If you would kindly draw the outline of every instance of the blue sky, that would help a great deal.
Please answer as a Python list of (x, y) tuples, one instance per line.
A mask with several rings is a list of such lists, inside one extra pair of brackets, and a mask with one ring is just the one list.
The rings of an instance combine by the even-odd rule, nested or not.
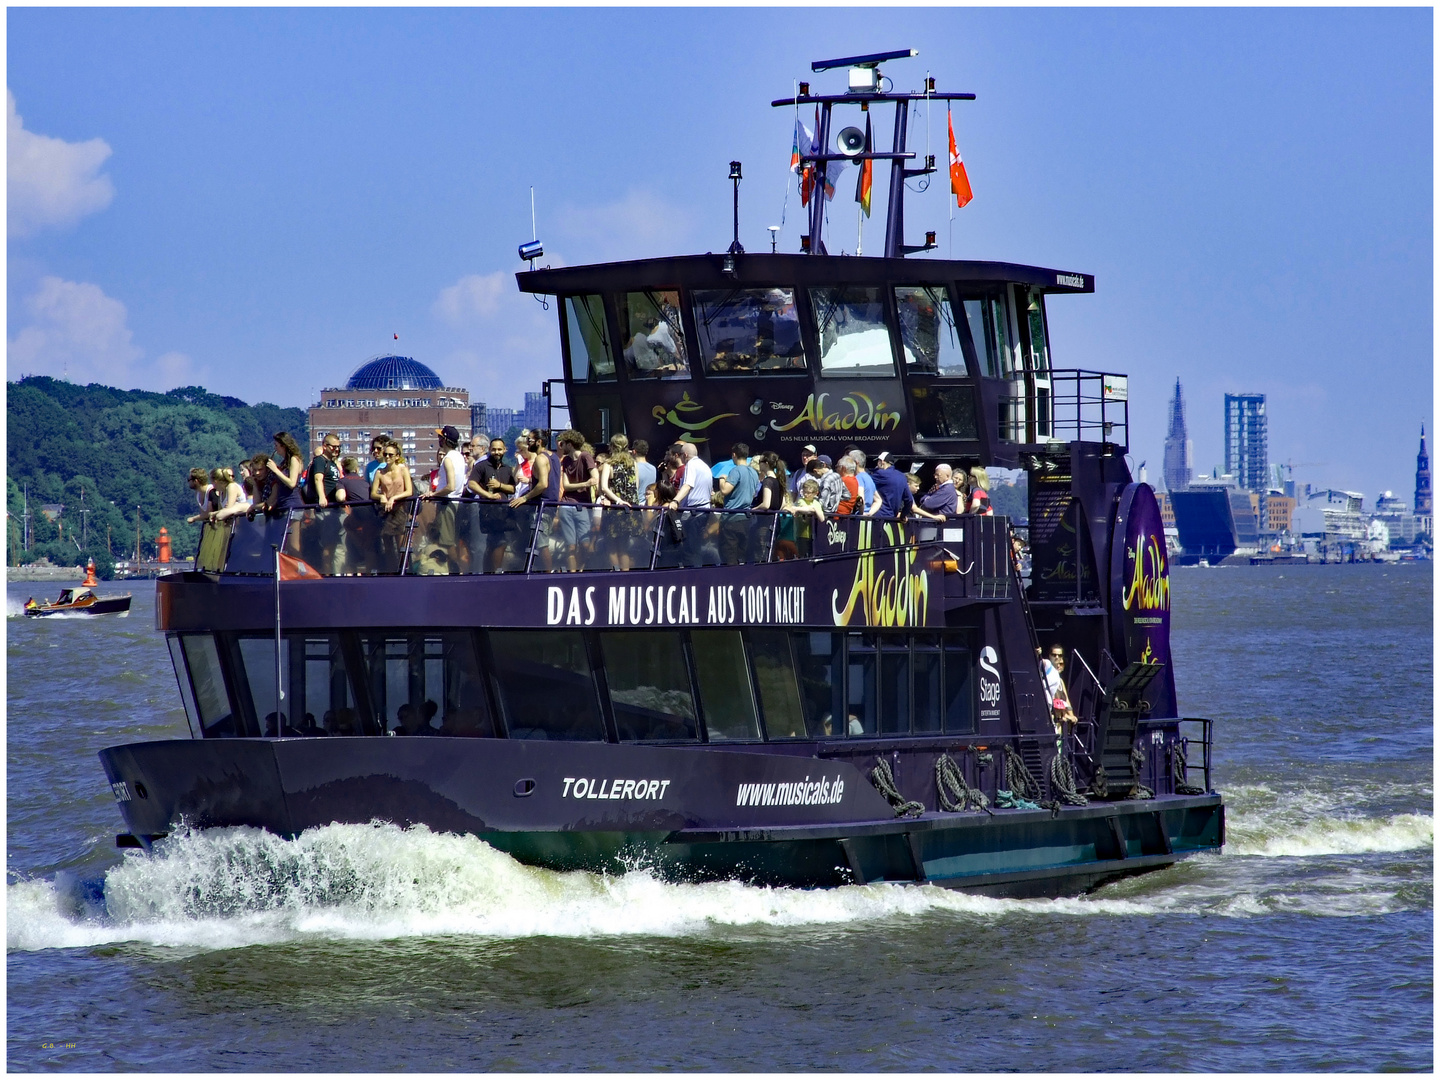
[[(369, 355), (398, 346), (477, 398), (511, 406), (559, 369), (555, 316), (515, 290), (516, 244), (530, 237), (529, 186), (535, 186), (541, 238), (553, 265), (725, 248), (730, 238), (729, 159), (743, 160), (742, 242), (768, 249), (767, 225), (781, 222), (793, 114), (767, 106), (802, 77), (825, 89), (844, 75), (810, 76), (811, 59), (914, 46), (921, 56), (885, 69), (906, 90), (933, 73), (940, 89), (977, 92), (954, 116), (976, 199), (948, 224), (944, 181), (906, 202), (911, 239), (937, 228), (944, 255), (1017, 261), (1095, 273), (1096, 295), (1055, 299), (1049, 308), (1056, 366), (1131, 373), (1132, 451), (1158, 477), (1167, 401), (1176, 376), (1184, 382), (1197, 469), (1222, 462), (1222, 394), (1249, 390), (1268, 394), (1271, 461), (1294, 460), (1300, 482), (1410, 494), (1419, 424), (1431, 427), (1433, 390), (1432, 15), (1429, 10), (932, 9), (876, 12), (856, 9), (343, 10), (9, 9), (8, 14), (9, 164), (8, 369), (161, 390), (193, 382), (250, 400), (305, 406)], [(831, 206), (831, 247), (854, 248), (853, 176)], [(795, 250), (802, 218), (792, 189), (781, 249)], [(943, 163), (944, 112), (937, 110), (928, 132)], [(878, 201), (866, 246), (881, 242), (884, 206)]]

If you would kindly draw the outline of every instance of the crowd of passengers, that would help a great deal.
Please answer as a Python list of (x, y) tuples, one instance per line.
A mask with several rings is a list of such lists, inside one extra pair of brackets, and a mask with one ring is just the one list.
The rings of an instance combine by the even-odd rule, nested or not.
[[(961, 513), (991, 515), (986, 469), (937, 464), (927, 490), (915, 472), (900, 472), (883, 452), (872, 459), (855, 447), (835, 461), (809, 444), (801, 449), (801, 467), (791, 474), (776, 452), (752, 454), (747, 443), (734, 443), (727, 458), (710, 465), (694, 441), (677, 441), (652, 463), (648, 443), (618, 434), (597, 450), (575, 429), (560, 432), (553, 451), (548, 430), (523, 430), (513, 447), (479, 434), (465, 444), (455, 426), (434, 430), (439, 445), (435, 470), (417, 482), (398, 442), (383, 434), (371, 439), (369, 463), (342, 456), (339, 438), (328, 434), (308, 467), (296, 442), (286, 431), (274, 435), (275, 455), (258, 454), (234, 468), (192, 469), (189, 482), (199, 510), (187, 520), (214, 522), (315, 507), (369, 507), (368, 514), (347, 524), (331, 513), (295, 529), (290, 548), (323, 574), (396, 571), (408, 542), (414, 573), (522, 571), (540, 508), (536, 568), (547, 572), (593, 568), (598, 555), (614, 569), (630, 569), (637, 551), (648, 557), (648, 523), (643, 515), (603, 513), (605, 507), (665, 509), (667, 533), (692, 565), (810, 557), (819, 524), (843, 517), (944, 520)], [(776, 514), (775, 527), (752, 514), (696, 514), (711, 509)], [(415, 502), (435, 504), (419, 515), (416, 537), (409, 534)]]

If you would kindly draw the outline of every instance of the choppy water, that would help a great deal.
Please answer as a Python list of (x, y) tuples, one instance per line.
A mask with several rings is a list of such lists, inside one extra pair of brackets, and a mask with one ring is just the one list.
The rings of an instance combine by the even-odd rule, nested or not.
[(1217, 777), (1230, 805), (1227, 849), (1072, 901), (999, 901), (916, 887), (880, 886), (809, 892), (726, 884), (670, 885), (641, 872), (614, 879), (527, 869), (475, 840), (383, 826), (329, 826), (289, 842), (249, 829), (173, 837), (148, 856), (112, 848), (121, 823), (94, 752), (105, 744), (187, 734), (147, 583), (137, 584), (133, 619), (17, 619), (30, 584), (8, 588), (8, 1064), (11, 1070), (721, 1069), (726, 1070), (1368, 1070), (1433, 1068), (1432, 594), (1429, 566), (1179, 570), (1173, 584), (1176, 671), (1185, 712), (1217, 719)]

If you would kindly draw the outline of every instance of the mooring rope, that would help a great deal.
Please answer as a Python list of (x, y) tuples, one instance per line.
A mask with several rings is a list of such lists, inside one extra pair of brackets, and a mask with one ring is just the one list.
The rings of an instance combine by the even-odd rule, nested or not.
[(1173, 789), (1176, 794), (1189, 795), (1202, 795), (1206, 793), (1204, 788), (1188, 783), (1188, 763), (1186, 758), (1185, 747), (1181, 741), (1171, 742), (1169, 749), (1171, 758)]
[[(1018, 752), (1008, 743), (1003, 746), (1006, 783), (1015, 796), (1031, 801), (1034, 806), (1050, 809), (1053, 814), (1058, 814), (1061, 804), (1056, 800), (1045, 801), (1040, 785)], [(1002, 805), (999, 801), (997, 791), (997, 805)]]
[(1149, 788), (1138, 781), (1145, 759), (1143, 753), (1138, 745), (1132, 745), (1130, 757), (1135, 777), (1134, 785), (1126, 796), (1127, 799), (1149, 799), (1154, 798), (1154, 792)]
[(1060, 751), (1051, 760), (1049, 772), (1052, 789), (1062, 801), (1071, 805), (1088, 805), (1088, 799), (1076, 790), (1072, 767), (1067, 757)]
[(922, 803), (912, 800), (906, 800), (897, 788), (889, 763), (882, 758), (870, 772), (869, 777), (872, 783), (883, 797), (895, 808), (896, 816), (920, 815), (926, 811)]
[(996, 804), (997, 808), (1012, 809), (1040, 809), (1041, 807), (1036, 803), (1017, 795), (1007, 789), (997, 789)]
[(948, 754), (941, 754), (934, 764), (938, 806), (946, 812), (963, 812), (971, 809), (989, 812), (989, 799), (983, 792), (968, 785), (960, 768)]

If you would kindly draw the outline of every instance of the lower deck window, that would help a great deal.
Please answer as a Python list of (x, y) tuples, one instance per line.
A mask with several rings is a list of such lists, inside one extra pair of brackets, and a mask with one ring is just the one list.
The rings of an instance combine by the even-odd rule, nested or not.
[(698, 732), (693, 696), (681, 636), (672, 632), (632, 631), (612, 631), (600, 635), (605, 675), (617, 731), (621, 741), (662, 740), (697, 740)]
[(548, 631), (504, 630), (488, 632), (493, 670), (505, 723), (511, 738), (553, 740), (604, 741), (606, 736), (584, 638), (580, 631)]

